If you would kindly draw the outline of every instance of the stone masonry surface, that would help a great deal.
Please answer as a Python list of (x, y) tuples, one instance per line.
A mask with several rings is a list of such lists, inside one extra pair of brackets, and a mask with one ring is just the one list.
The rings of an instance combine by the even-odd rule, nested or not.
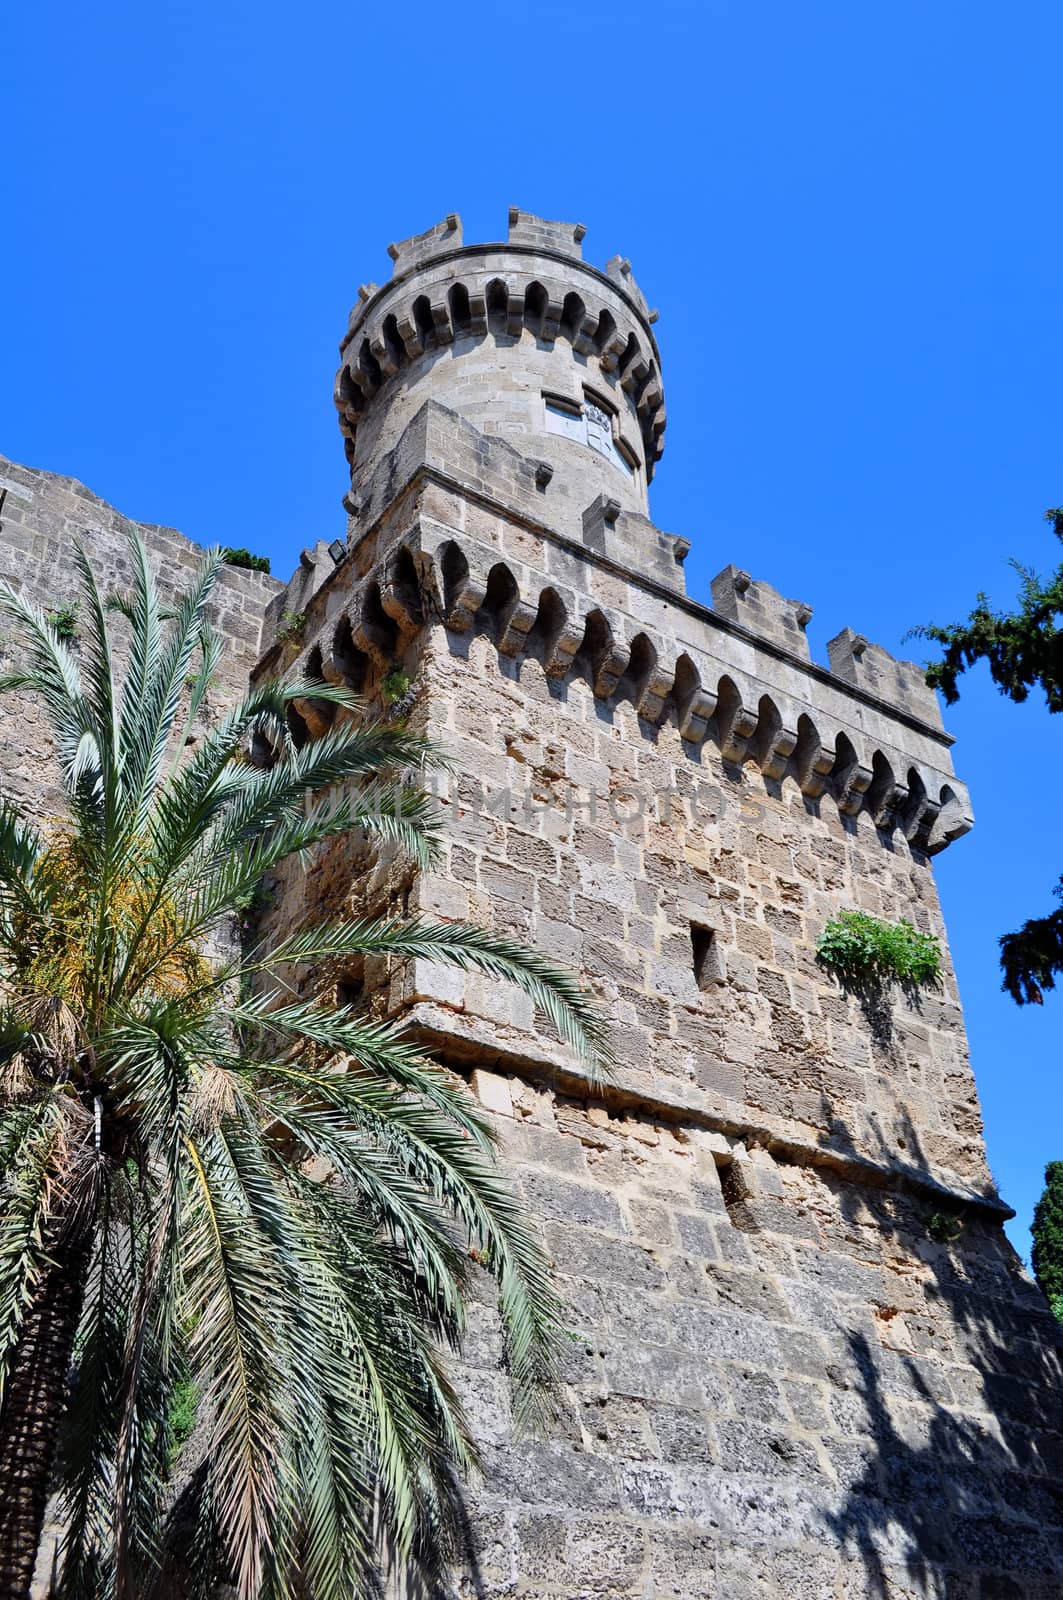
[[(512, 209), (507, 243), (465, 247), (457, 216), (391, 248), (392, 282), (359, 290), (335, 388), (351, 473), (346, 559), (308, 550), (287, 589), (235, 573), (224, 590), (220, 623), (239, 646), (220, 696), (236, 693), (248, 669), (348, 683), (382, 709), (382, 679), (398, 666), (411, 682), (400, 709), (446, 751), (452, 767), (436, 784), (444, 851), (430, 874), (350, 836), (277, 877), (264, 932), (324, 913), (420, 910), (513, 931), (581, 972), (607, 1010), (617, 1065), (597, 1086), (519, 995), (426, 962), (291, 975), (303, 992), (358, 991), (374, 1015), (406, 1018), (493, 1114), (505, 1159), (555, 1262), (574, 1333), (554, 1422), (541, 1438), (513, 1432), (495, 1316), (485, 1287), (457, 1376), (483, 1453), (484, 1476), (468, 1486), (470, 1547), (453, 1572), (452, 1596), (636, 1600), (1050, 1600), (1063, 1595), (1063, 1450), (1059, 1330), (1002, 1233), (951, 963), (939, 990), (874, 998), (844, 991), (814, 960), (825, 919), (849, 906), (945, 936), (930, 860), (972, 824), (935, 701), (918, 671), (847, 628), (829, 645), (829, 667), (808, 659), (808, 607), (731, 565), (713, 581), (711, 607), (685, 595), (685, 542), (649, 521), (645, 487), (663, 444), (664, 404), (653, 314), (619, 256), (602, 273), (582, 261), (583, 230)], [(36, 495), (2, 531), (25, 585), (50, 598), (81, 496), (107, 560), (121, 519), (69, 482), (4, 464), (0, 473)], [(623, 460), (581, 435), (550, 432), (550, 397), (612, 417)], [(308, 698), (293, 711), (292, 735), (311, 740), (329, 725), (330, 708)], [(37, 755), (13, 732), (0, 757), (24, 791)], [(178, 535), (151, 530), (159, 556), (183, 572), (192, 549)], [(294, 641), (277, 626), (284, 609), (306, 612), (306, 634)]]
[[(172, 529), (131, 521), (74, 479), (18, 465), (0, 456), (0, 578), (45, 609), (56, 611), (77, 601), (80, 590), (72, 553), (79, 540), (89, 557), (104, 596), (128, 588), (132, 573), (128, 549), (129, 530), (139, 530), (153, 559), (164, 599), (185, 588), (203, 557), (203, 550)], [(217, 715), (246, 691), (248, 675), (260, 651), (266, 603), (282, 586), (264, 574), (228, 567), (223, 572), (213, 609), (213, 624), (227, 644), (216, 683), (209, 694), (204, 716)], [(45, 815), (54, 811), (57, 800), (50, 763), (51, 740), (42, 710), (29, 696), (15, 695), (6, 698), (0, 730), (0, 768), (5, 792), (18, 801), (37, 805)], [(5, 672), (15, 665), (13, 641), (0, 635), (0, 654)], [(121, 632), (116, 631), (121, 662)]]

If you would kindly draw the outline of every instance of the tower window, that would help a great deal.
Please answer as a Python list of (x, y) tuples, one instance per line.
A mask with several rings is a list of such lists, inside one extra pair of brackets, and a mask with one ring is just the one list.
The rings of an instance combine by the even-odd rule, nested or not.
[(630, 477), (634, 474), (634, 465), (628, 458), (629, 452), (621, 446), (615, 435), (614, 420), (612, 414), (590, 397), (586, 397), (583, 404), (555, 395), (544, 395), (546, 430), (588, 446), (607, 459)]
[(585, 405), (585, 415), (588, 444), (624, 471), (630, 473), (631, 468), (618, 449), (614, 434), (613, 419), (610, 413), (592, 401), (588, 399)]
[(547, 431), (573, 439), (581, 443), (587, 443), (585, 420), (580, 407), (576, 404), (569, 404), (561, 400), (551, 397), (546, 399), (546, 423)]

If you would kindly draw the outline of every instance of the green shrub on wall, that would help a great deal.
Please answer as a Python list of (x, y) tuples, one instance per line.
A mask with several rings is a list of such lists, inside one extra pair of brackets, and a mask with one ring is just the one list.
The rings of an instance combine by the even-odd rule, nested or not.
[(78, 621), (80, 602), (75, 600), (71, 603), (48, 611), (47, 616), (58, 638), (66, 642), (72, 642), (78, 638)]
[(817, 944), (817, 959), (849, 982), (867, 981), (879, 984), (893, 980), (906, 985), (922, 987), (939, 983), (941, 975), (941, 948), (936, 936), (921, 933), (905, 919), (893, 924), (885, 923), (862, 911), (842, 911), (828, 921)]
[(223, 559), (227, 564), (249, 570), (262, 572), (266, 574), (270, 574), (270, 558), (251, 553), (246, 547), (222, 547), (222, 553)]
[(287, 609), (282, 615), (278, 632), (278, 642), (283, 643), (293, 642), (301, 640), (306, 630), (308, 620), (306, 612), (294, 612)]

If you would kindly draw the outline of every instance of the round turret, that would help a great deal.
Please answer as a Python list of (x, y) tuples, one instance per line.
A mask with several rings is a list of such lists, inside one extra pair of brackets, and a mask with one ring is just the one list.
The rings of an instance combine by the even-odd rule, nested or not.
[(448, 407), (479, 429), (552, 468), (552, 493), (583, 506), (602, 493), (628, 510), (647, 515), (647, 486), (663, 447), (665, 412), (659, 355), (651, 327), (658, 314), (649, 310), (626, 261), (617, 256), (601, 271), (581, 260), (582, 226), (545, 221), (512, 208), (507, 242), (464, 247), (459, 217), (452, 215), (427, 232), (388, 247), (395, 269), (387, 286), (363, 285), (343, 343), (335, 396), (355, 490), (429, 399)]

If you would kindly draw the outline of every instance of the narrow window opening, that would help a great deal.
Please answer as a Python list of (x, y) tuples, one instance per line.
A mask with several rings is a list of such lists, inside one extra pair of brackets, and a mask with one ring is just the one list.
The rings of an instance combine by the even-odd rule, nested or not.
[(725, 964), (715, 930), (692, 923), (691, 936), (694, 975), (700, 990), (708, 991), (726, 981)]
[(347, 972), (335, 984), (335, 1003), (338, 1010), (358, 1005), (364, 992), (364, 983), (362, 977), (354, 973)]
[(749, 1204), (752, 1197), (749, 1186), (746, 1182), (744, 1168), (749, 1164), (732, 1160), (717, 1163), (717, 1172), (722, 1196), (729, 1219), (735, 1228), (744, 1232), (758, 1232), (759, 1226)]

